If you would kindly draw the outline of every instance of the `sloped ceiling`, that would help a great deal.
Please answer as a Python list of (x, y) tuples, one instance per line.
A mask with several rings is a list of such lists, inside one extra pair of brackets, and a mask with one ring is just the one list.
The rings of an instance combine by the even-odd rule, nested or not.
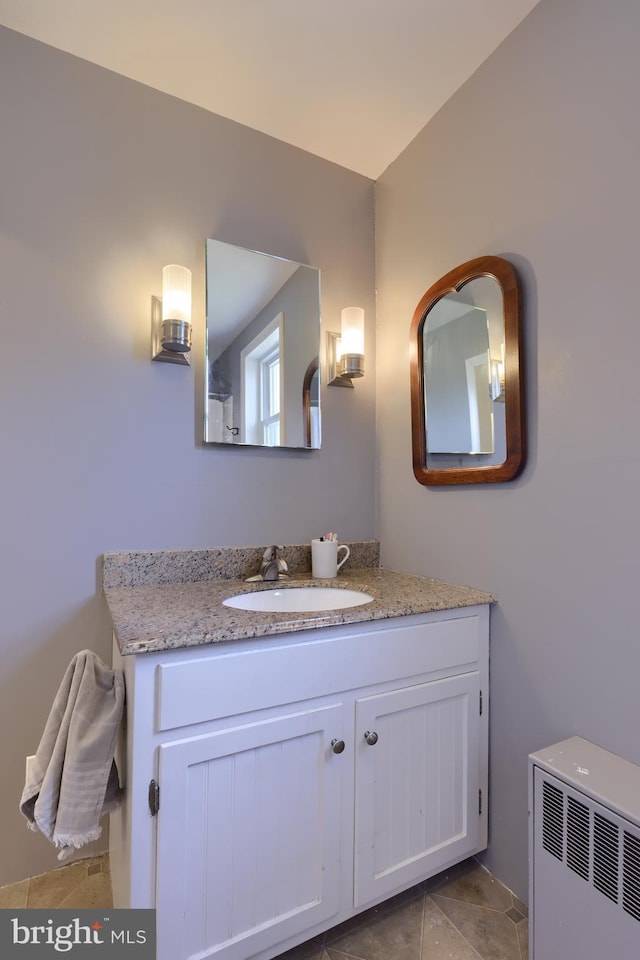
[(378, 177), (424, 125), (531, 10), (539, 0), (266, 0), (0, 0), (0, 24), (270, 135), (374, 179)]

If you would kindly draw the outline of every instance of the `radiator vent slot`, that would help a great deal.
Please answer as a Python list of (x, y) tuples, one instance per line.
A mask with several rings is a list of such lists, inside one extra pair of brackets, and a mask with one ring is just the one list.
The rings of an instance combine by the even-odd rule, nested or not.
[(626, 913), (640, 922), (640, 838), (598, 812), (601, 806), (594, 801), (590, 806), (588, 798), (581, 802), (545, 779), (542, 784), (542, 847), (614, 903), (621, 904)]
[(567, 843), (566, 858), (567, 864), (571, 869), (585, 880), (589, 880), (589, 856), (590, 812), (588, 808), (571, 797), (568, 797), (567, 820)]
[(560, 860), (563, 860), (564, 810), (564, 795), (561, 790), (552, 785), (548, 781), (544, 781), (543, 786), (543, 848)]
[(593, 881), (594, 887), (614, 902), (618, 904), (619, 841), (619, 828), (604, 817), (594, 812), (594, 842)]
[(624, 836), (623, 871), (623, 909), (636, 919), (640, 921), (640, 840), (634, 836), (625, 831)]

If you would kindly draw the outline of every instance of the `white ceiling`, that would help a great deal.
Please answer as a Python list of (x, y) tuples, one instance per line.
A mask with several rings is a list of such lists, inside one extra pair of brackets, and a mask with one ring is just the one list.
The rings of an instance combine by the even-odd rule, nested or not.
[(447, 100), (531, 10), (539, 0), (198, 0), (0, 0), (0, 24), (321, 156), (375, 180)]

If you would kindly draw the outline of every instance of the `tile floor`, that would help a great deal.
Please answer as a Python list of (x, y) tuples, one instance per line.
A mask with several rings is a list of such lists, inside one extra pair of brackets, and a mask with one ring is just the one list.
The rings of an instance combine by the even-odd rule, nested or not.
[[(473, 858), (407, 891), (281, 956), (275, 960), (528, 960), (528, 924), (526, 907)], [(26, 907), (59, 908), (111, 907), (112, 903), (108, 855), (67, 865), (49, 873), (0, 888), (0, 908)]]
[(111, 881), (108, 854), (102, 856), (78, 861), (50, 872), (8, 885), (0, 887), (0, 908), (36, 908), (51, 909), (64, 908), (77, 909), (111, 907), (112, 903)]

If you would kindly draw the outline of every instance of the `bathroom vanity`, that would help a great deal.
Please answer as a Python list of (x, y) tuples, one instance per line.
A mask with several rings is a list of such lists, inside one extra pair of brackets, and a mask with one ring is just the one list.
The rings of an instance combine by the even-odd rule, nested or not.
[(115, 907), (157, 907), (158, 960), (215, 957), (225, 960), (267, 960), (486, 847), (487, 839), (488, 651), (490, 595), (376, 568), (353, 570), (334, 583), (371, 592), (372, 604), (328, 614), (258, 614), (222, 608), (221, 598), (250, 587), (237, 580), (106, 588), (114, 625), (114, 665), (124, 670), (127, 692), (127, 719), (118, 766), (125, 784), (125, 803), (111, 818), (110, 846)]

